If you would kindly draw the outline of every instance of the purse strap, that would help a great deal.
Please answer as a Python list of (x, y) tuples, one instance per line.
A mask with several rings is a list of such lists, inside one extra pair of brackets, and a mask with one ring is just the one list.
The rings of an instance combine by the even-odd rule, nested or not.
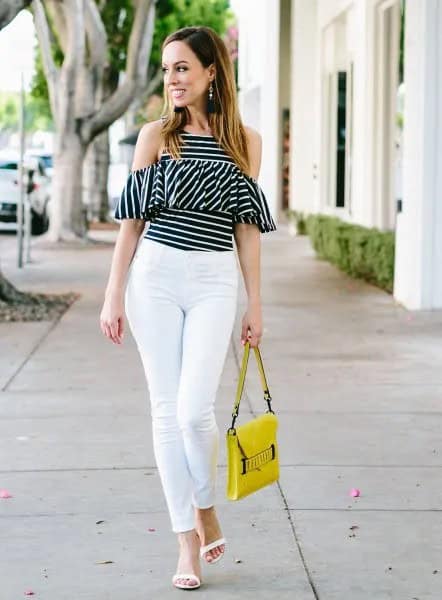
[[(249, 357), (250, 351), (250, 342), (246, 342), (244, 350), (240, 373), (237, 388), (235, 401), (232, 414), (232, 424), (230, 429), (234, 431), (236, 419), (238, 418), (240, 402), (242, 397), (245, 381)], [(272, 399), (269, 391), (264, 369), (261, 355), (258, 347), (254, 347), (254, 352), (258, 367), (262, 387), (264, 395), (264, 399), (267, 403), (268, 408), (266, 412), (274, 413), (271, 406)]]

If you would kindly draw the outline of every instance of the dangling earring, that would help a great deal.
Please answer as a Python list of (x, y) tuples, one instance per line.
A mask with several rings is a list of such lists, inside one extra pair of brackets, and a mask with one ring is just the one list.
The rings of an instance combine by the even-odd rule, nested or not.
[(216, 112), (215, 107), (215, 103), (213, 97), (213, 88), (212, 81), (210, 84), (209, 91), (207, 107), (208, 113), (214, 113)]

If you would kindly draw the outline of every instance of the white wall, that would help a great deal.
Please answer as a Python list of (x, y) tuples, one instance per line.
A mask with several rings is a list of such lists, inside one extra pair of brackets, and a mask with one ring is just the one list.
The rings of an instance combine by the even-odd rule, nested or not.
[[(376, 195), (375, 174), (375, 136), (376, 126), (375, 101), (378, 93), (375, 69), (375, 54), (379, 42), (375, 25), (375, 7), (380, 5), (380, 0), (292, 0), (293, 11), (292, 76), (291, 104), (292, 124), (291, 187), (292, 191), (291, 206), (307, 212), (320, 212), (337, 215), (342, 219), (368, 226), (379, 225), (377, 217), (379, 213), (374, 201)], [(335, 203), (335, 153), (336, 123), (334, 113), (330, 113), (329, 82), (330, 75), (344, 69), (349, 73), (353, 62), (353, 110), (347, 114), (347, 137), (351, 137), (351, 151), (346, 165), (348, 194), (346, 208), (336, 208)]]

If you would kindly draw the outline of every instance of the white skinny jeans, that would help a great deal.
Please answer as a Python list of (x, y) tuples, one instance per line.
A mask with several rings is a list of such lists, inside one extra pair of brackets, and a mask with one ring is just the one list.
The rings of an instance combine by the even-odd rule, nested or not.
[(150, 395), (154, 451), (174, 533), (194, 529), (194, 507), (208, 508), (214, 505), (219, 436), (214, 409), (216, 395), (227, 352), (235, 318), (238, 282), (238, 270), (234, 251), (206, 252), (177, 249), (155, 241), (143, 238), (139, 245), (129, 271), (125, 297), (125, 305), (128, 321), (142, 360)]

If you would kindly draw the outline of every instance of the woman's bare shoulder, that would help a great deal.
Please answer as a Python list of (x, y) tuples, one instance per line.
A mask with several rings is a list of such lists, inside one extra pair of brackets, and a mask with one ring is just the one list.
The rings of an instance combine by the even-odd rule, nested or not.
[(140, 169), (158, 161), (162, 142), (162, 135), (163, 121), (159, 118), (158, 120), (147, 123), (143, 125), (139, 132), (135, 148), (132, 166), (132, 170)]
[(261, 137), (260, 133), (255, 129), (249, 126), (245, 125), (244, 124), (244, 129), (248, 138), (252, 143), (255, 142), (255, 144), (258, 140), (260, 142), (262, 138)]
[(260, 133), (251, 127), (249, 126), (244, 126), (245, 133), (246, 133), (250, 167), (250, 175), (255, 178), (257, 178), (259, 173), (261, 163), (262, 145), (262, 139)]

